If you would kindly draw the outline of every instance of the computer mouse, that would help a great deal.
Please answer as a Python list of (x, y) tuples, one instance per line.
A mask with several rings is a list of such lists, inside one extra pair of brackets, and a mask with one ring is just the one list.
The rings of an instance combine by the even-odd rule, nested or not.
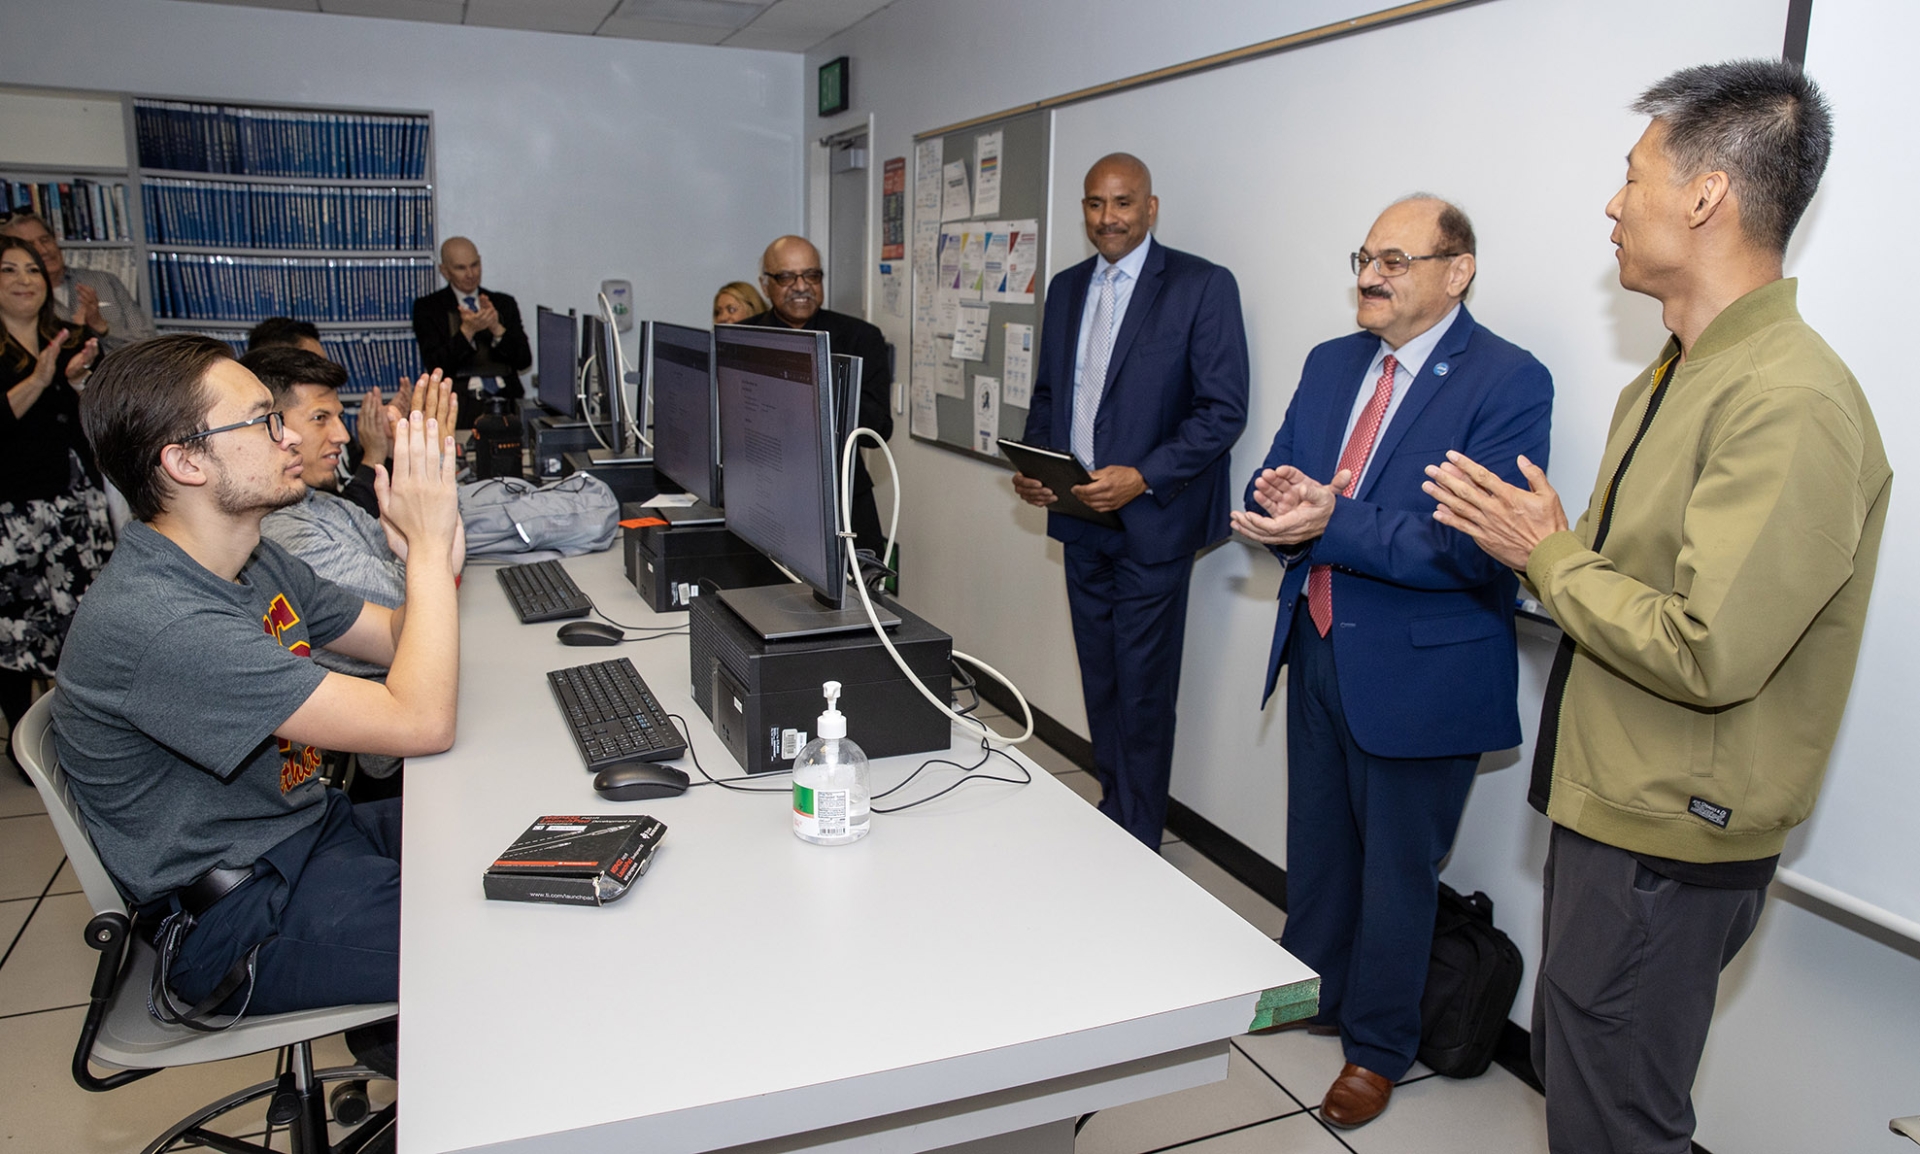
[(602, 646), (619, 644), (626, 639), (623, 631), (610, 625), (584, 620), (577, 620), (561, 625), (555, 635), (564, 644), (571, 646)]
[(690, 779), (685, 772), (667, 765), (649, 762), (632, 762), (609, 767), (596, 774), (593, 785), (596, 791), (609, 799), (619, 801), (632, 801), (679, 795), (689, 787)]

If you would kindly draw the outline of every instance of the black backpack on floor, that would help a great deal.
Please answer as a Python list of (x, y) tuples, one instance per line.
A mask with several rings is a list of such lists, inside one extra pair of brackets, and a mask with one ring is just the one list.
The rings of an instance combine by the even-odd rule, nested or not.
[(1488, 1068), (1517, 993), (1524, 965), (1519, 951), (1511, 940), (1493, 925), (1493, 901), (1480, 891), (1467, 898), (1441, 883), (1429, 972), (1421, 1002), (1422, 1032), (1417, 1058), (1438, 1073), (1453, 1078), (1475, 1078)]

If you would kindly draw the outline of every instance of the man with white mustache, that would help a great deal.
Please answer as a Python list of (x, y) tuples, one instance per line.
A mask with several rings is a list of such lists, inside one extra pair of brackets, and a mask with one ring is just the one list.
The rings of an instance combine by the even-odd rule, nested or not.
[(1341, 1036), (1346, 1064), (1322, 1101), (1322, 1119), (1336, 1127), (1355, 1128), (1377, 1117), (1416, 1056), (1437, 899), (1438, 866), (1451, 847), (1481, 753), (1519, 745), (1513, 572), (1480, 551), (1466, 534), (1433, 521), (1423, 472), (1455, 449), (1520, 478), (1516, 458), (1546, 465), (1552, 396), (1550, 376), (1536, 358), (1480, 327), (1462, 303), (1477, 271), (1473, 228), (1463, 211), (1437, 198), (1416, 194), (1383, 211), (1350, 261), (1358, 289), (1357, 332), (1313, 348), (1265, 464), (1248, 485), (1245, 511), (1232, 514), (1235, 529), (1272, 549), (1287, 568), (1265, 683), (1268, 696), (1287, 664), (1287, 923), (1281, 944), (1322, 975), (1319, 1012), (1306, 1029)]

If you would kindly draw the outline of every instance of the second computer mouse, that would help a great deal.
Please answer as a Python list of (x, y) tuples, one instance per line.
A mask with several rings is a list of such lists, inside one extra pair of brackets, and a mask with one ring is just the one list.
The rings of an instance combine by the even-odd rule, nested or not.
[(592, 621), (578, 620), (561, 625), (555, 635), (564, 644), (572, 646), (602, 646), (619, 644), (626, 639), (624, 632), (613, 626)]
[(683, 793), (690, 785), (690, 777), (679, 769), (653, 762), (632, 762), (609, 767), (598, 772), (594, 779), (594, 789), (609, 800), (630, 801), (672, 796)]

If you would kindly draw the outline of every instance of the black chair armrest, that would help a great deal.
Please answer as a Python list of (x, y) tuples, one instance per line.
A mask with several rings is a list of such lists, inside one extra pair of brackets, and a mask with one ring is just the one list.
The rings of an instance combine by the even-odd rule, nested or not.
[(91, 1073), (89, 1057), (126, 959), (131, 928), (128, 916), (119, 912), (98, 913), (86, 926), (84, 932), (86, 943), (100, 954), (91, 988), (89, 1006), (72, 1062), (72, 1073), (77, 1084), (88, 1091), (101, 1092), (117, 1088), (155, 1073), (157, 1069), (123, 1070), (102, 1078)]

